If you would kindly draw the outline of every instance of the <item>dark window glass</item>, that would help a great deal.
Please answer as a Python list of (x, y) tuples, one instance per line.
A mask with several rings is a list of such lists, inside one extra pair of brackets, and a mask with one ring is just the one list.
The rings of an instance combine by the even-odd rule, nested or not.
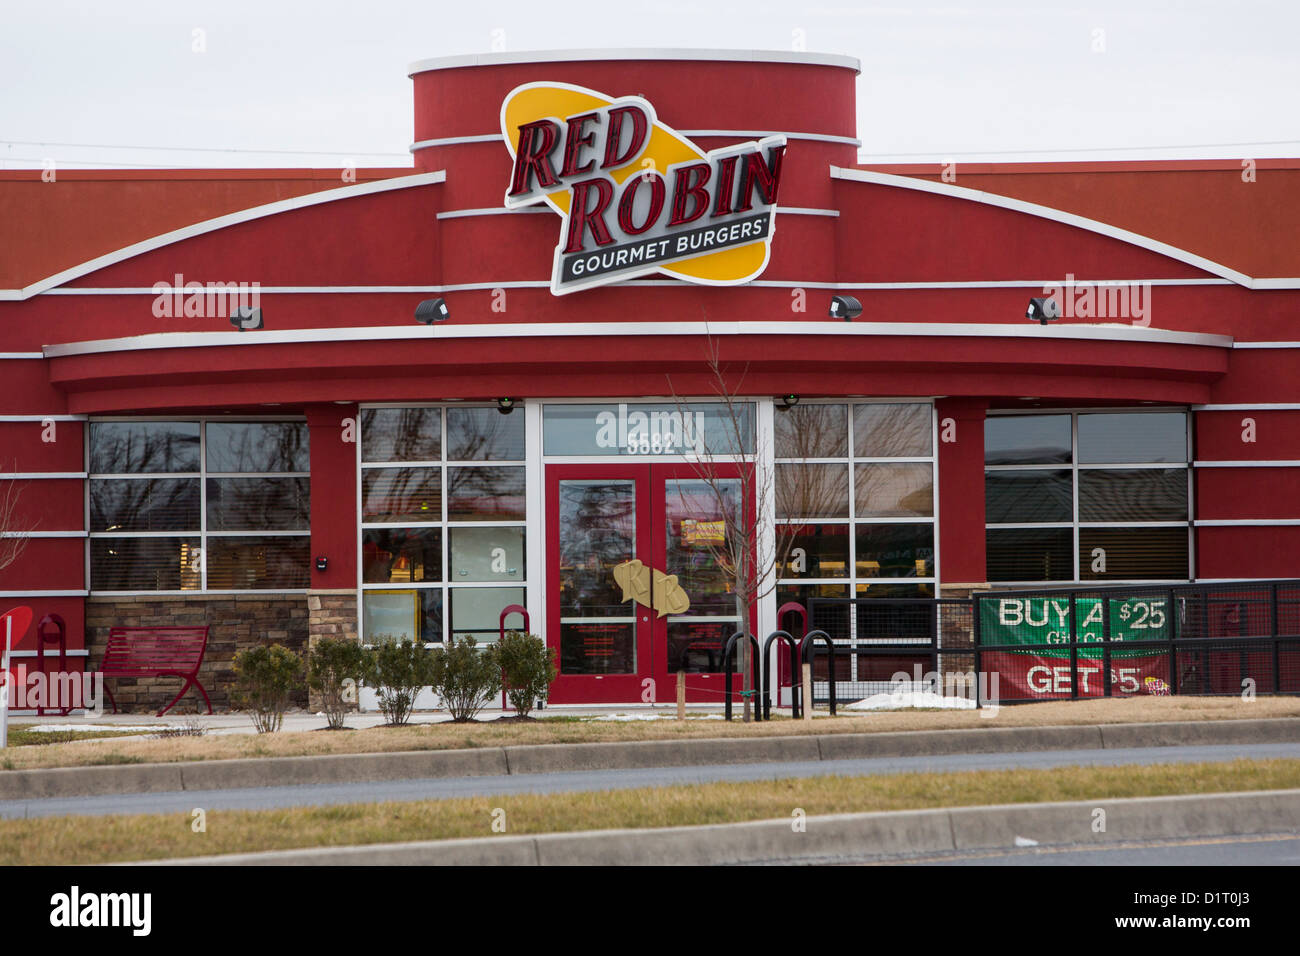
[[(624, 589), (614, 579), (614, 568), (634, 558), (636, 546), (636, 487), (633, 481), (610, 480), (576, 481), (559, 481), (559, 513), (556, 521), (559, 561), (559, 598), (562, 617), (632, 617), (636, 605), (625, 603)], [(574, 644), (568, 651), (571, 669), (585, 654), (584, 647), (612, 647), (610, 641), (623, 641), (621, 625), (615, 629), (581, 628), (569, 630)], [(572, 669), (565, 673), (585, 673)]]
[(934, 512), (933, 495), (932, 465), (916, 463), (877, 463), (855, 465), (856, 515), (860, 517), (891, 517), (932, 516)]
[(459, 467), (449, 469), (448, 484), (448, 519), (454, 521), (485, 520), (522, 520), (525, 516), (525, 473), (523, 467)]
[(1185, 580), (1189, 578), (1188, 535), (1187, 527), (1157, 528), (1134, 527), (1109, 529), (1081, 528), (1079, 533), (1080, 545), (1079, 563), (1081, 580)]
[(776, 515), (781, 518), (815, 518), (848, 517), (848, 466), (844, 464), (799, 464), (776, 464)]
[(442, 581), (442, 530), (438, 528), (394, 528), (390, 529), (368, 529), (363, 532), (362, 558), (363, 562), (363, 580), (367, 583), (404, 583)]
[(1186, 416), (1181, 412), (1157, 412), (1124, 414), (1082, 414), (1078, 416), (1079, 461), (1083, 463), (1181, 463), (1187, 461)]
[(376, 408), (361, 411), (362, 437), (362, 456), (364, 461), (434, 461), (440, 459), (441, 437), (440, 408)]
[(856, 530), (856, 551), (857, 573), (858, 578), (881, 577), (931, 577), (934, 573), (934, 539), (933, 524), (859, 524)]
[(1072, 472), (1067, 470), (1034, 470), (1030, 471), (990, 471), (985, 473), (986, 520), (989, 524), (1073, 521)]
[(1008, 582), (1066, 581), (1074, 579), (1073, 532), (1070, 528), (1054, 529), (990, 529), (986, 531), (986, 572), (989, 582)]
[(362, 471), (362, 521), (367, 522), (429, 522), (442, 520), (441, 468), (385, 468), (381, 469), (366, 469)]
[(291, 472), (306, 472), (310, 470), (308, 426), (300, 422), (216, 422), (206, 424), (206, 467), (208, 472), (222, 473)]
[(1071, 415), (1007, 415), (987, 417), (985, 421), (985, 464), (1068, 463), (1072, 461), (1071, 446)]
[(131, 531), (198, 531), (200, 527), (200, 488), (198, 478), (175, 479), (139, 479), (91, 480), (90, 485), (90, 532)]
[(397, 591), (369, 590), (362, 593), (362, 624), (365, 643), (372, 644), (387, 641), (405, 641), (417, 637), (425, 643), (441, 643), (443, 632), (443, 593), (439, 587)]
[(501, 414), (496, 408), (447, 408), (447, 460), (522, 460), (526, 457), (524, 418), (522, 414)]
[(854, 406), (854, 457), (922, 457), (931, 455), (931, 406), (919, 404), (870, 404)]
[(1188, 517), (1187, 481), (1188, 473), (1186, 469), (1087, 470), (1079, 471), (1079, 505), (1081, 521), (1185, 521)]
[(502, 582), (521, 581), (525, 579), (525, 535), (523, 527), (462, 527), (450, 529), (449, 579), (454, 582)]
[(289, 478), (235, 478), (207, 479), (207, 509), (208, 531), (310, 530), (310, 480), (304, 477)]
[(97, 591), (146, 591), (199, 589), (201, 585), (201, 558), (199, 538), (166, 538), (149, 537), (145, 538), (90, 538), (90, 560), (91, 589)]
[(849, 554), (849, 524), (811, 524), (799, 526), (777, 524), (776, 529), (779, 555), (785, 558), (785, 564), (778, 570), (781, 578), (839, 578), (848, 576)]
[(804, 459), (848, 457), (847, 405), (802, 405), (786, 408), (778, 400), (774, 417), (775, 439), (775, 457)]
[[(668, 672), (673, 673), (679, 670), (689, 673), (718, 673), (723, 671), (723, 651), (727, 641), (737, 630), (737, 619), (719, 617), (706, 620), (669, 620), (667, 627), (666, 655)], [(732, 670), (736, 671), (737, 655), (733, 653)]]
[(478, 645), (496, 643), (499, 636), (500, 616), (503, 609), (511, 605), (526, 605), (524, 588), (452, 588), (451, 593), (451, 630), (454, 638), (473, 637)]
[(560, 626), (560, 673), (581, 675), (628, 674), (636, 673), (636, 623), (593, 620), (562, 622)]
[(235, 537), (207, 537), (207, 585), (209, 590), (276, 589), (302, 589), (310, 586), (310, 540), (309, 536)]
[(200, 452), (199, 427), (198, 422), (93, 422), (90, 427), (90, 472), (105, 474), (123, 474), (177, 472), (198, 472)]

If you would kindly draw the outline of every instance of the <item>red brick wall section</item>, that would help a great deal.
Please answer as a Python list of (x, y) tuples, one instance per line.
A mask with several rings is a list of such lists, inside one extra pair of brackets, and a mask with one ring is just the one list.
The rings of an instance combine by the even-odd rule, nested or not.
[[(232, 700), (235, 678), (232, 662), (236, 653), (261, 644), (282, 644), (301, 656), (306, 654), (309, 626), (307, 597), (301, 594), (266, 593), (218, 596), (151, 596), (88, 598), (86, 602), (86, 640), (92, 669), (99, 667), (112, 626), (210, 626), (209, 641), (199, 675), (216, 711), (237, 709)], [(153, 713), (168, 703), (181, 685), (177, 678), (116, 678), (106, 681), (122, 712)], [(177, 714), (204, 712), (202, 696), (192, 688), (170, 713)], [(293, 694), (292, 707), (307, 707), (305, 678), (301, 690)]]

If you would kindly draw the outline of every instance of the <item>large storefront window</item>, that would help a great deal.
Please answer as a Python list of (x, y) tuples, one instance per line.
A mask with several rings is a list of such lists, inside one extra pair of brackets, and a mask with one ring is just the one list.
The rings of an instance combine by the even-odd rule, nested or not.
[(512, 604), (525, 605), (526, 569), (525, 415), (503, 415), (494, 407), (438, 407), (368, 408), (361, 411), (361, 541), (362, 633), (365, 641), (419, 637), (423, 642), (441, 643), (446, 635), (474, 637), (480, 644), (496, 640), (501, 609)]
[[(935, 589), (934, 461), (932, 407), (929, 403), (802, 404), (774, 411), (774, 442), (778, 555), (785, 555), (777, 591), (778, 606), (792, 600), (804, 605), (813, 597), (932, 597)], [(808, 622), (837, 636), (848, 637), (848, 608), (832, 609), (835, 618)]]
[(308, 429), (302, 421), (92, 421), (89, 430), (90, 477), (88, 482), (90, 588), (97, 592), (287, 590), (306, 589), (310, 584), (310, 495)]
[(1154, 412), (1098, 412), (990, 415), (985, 430), (986, 557), (988, 581), (1019, 583), (1093, 581), (1189, 580), (1189, 461), (1186, 413), (1179, 411)]

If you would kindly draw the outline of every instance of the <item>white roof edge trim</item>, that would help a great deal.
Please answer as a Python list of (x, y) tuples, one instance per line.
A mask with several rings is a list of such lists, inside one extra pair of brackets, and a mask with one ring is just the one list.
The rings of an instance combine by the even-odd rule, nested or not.
[(1032, 215), (1080, 228), (1153, 251), (1232, 281), (1247, 288), (1260, 288), (1258, 281), (1276, 282), (1285, 280), (1256, 280), (1245, 274), (1186, 250), (1128, 230), (1051, 207), (970, 188), (945, 183), (865, 170), (848, 169), (830, 166), (831, 178), (914, 190), (982, 203)]
[(0, 300), (24, 300), (45, 291), (130, 258), (174, 243), (245, 222), (315, 205), (395, 190), (446, 182), (446, 170), (429, 172), (328, 189), (252, 207), (200, 222), (149, 238), (79, 264), (24, 288), (15, 290), (0, 290)]
[(787, 63), (839, 67), (861, 72), (861, 63), (858, 58), (846, 55), (769, 50), (668, 48), (612, 48), (568, 49), (487, 53), (437, 57), (415, 61), (408, 65), (407, 76), (413, 76), (422, 72), (469, 67), (517, 64), (617, 60), (665, 60)]
[(803, 335), (961, 337), (1120, 341), (1232, 348), (1233, 338), (1224, 335), (1172, 331), (1119, 324), (1079, 326), (1000, 325), (965, 323), (876, 323), (800, 322), (795, 325), (773, 321), (697, 322), (641, 322), (447, 325), (439, 327), (395, 326), (201, 333), (190, 332), (156, 333), (120, 338), (47, 345), (43, 351), (47, 358), (140, 350), (362, 341), (593, 336), (769, 335), (797, 333)]

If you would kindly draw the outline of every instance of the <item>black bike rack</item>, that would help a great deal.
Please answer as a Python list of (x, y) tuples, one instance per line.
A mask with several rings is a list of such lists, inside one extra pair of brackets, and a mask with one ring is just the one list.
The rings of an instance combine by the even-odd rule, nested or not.
[[(811, 632), (806, 635), (801, 643), (801, 660), (804, 664), (809, 662), (809, 654), (817, 640), (822, 640), (829, 650), (828, 673), (830, 714), (835, 717), (837, 703), (835, 669), (836, 651), (834, 642), (825, 631), (819, 629)], [(805, 703), (810, 713), (814, 702), (810, 700)], [(802, 679), (802, 672), (800, 668), (799, 675), (800, 682)]]
[[(725, 719), (729, 722), (732, 718), (733, 673), (731, 665), (736, 644), (741, 640), (749, 640), (751, 647), (751, 666), (752, 686), (756, 689), (760, 687), (760, 663), (758, 642), (752, 634), (747, 634), (737, 631), (726, 643), (723, 654), (722, 665), (725, 676)], [(756, 720), (764, 720), (762, 707), (754, 707)]]
[[(763, 700), (762, 705), (763, 719), (770, 720), (771, 699), (769, 689), (772, 668), (769, 663), (771, 646), (774, 641), (780, 639), (785, 641), (789, 649), (789, 660), (792, 675), (800, 674), (799, 661), (799, 645), (792, 635), (783, 630), (777, 630), (768, 636), (763, 645), (763, 659), (764, 663), (762, 692)], [(792, 719), (798, 719), (800, 715), (799, 695), (796, 691), (792, 696)]]

